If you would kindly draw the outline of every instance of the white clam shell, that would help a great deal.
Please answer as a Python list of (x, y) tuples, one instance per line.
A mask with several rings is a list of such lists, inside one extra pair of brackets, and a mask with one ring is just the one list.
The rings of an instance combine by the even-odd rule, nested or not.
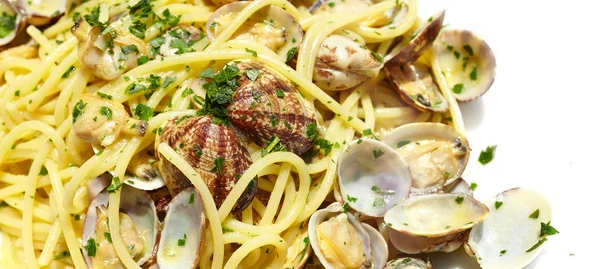
[(462, 194), (431, 194), (433, 195), (415, 196), (404, 200), (385, 214), (384, 220), (388, 227), (390, 242), (400, 251), (411, 254), (436, 251), (451, 252), (460, 247), (466, 238), (466, 232), (476, 224), (484, 220), (489, 213), (489, 209), (483, 204), (469, 196)]
[(407, 258), (402, 257), (389, 261), (384, 269), (432, 269), (432, 266), (430, 262), (426, 262), (422, 260), (414, 258)]
[[(549, 201), (541, 194), (532, 190), (521, 188), (516, 188), (505, 191), (490, 199), (485, 203), (490, 209), (489, 217), (479, 224), (474, 226), (469, 235), (465, 248), (467, 252), (475, 256), (482, 269), (502, 269), (523, 268), (539, 255), (545, 243), (533, 250), (526, 252), (541, 240), (540, 234), (541, 224), (550, 222), (552, 218), (552, 211)], [(538, 209), (540, 213), (536, 219), (529, 216)], [(502, 202), (501, 206), (496, 209), (496, 202)]]
[(408, 196), (411, 186), (411, 178), (407, 163), (402, 158), (394, 149), (379, 141), (372, 139), (360, 139), (349, 142), (338, 159), (338, 182), (340, 191), (344, 200), (350, 207), (364, 215), (378, 217), (382, 217), (392, 206)]
[(202, 236), (205, 224), (204, 208), (200, 195), (192, 186), (178, 193), (171, 201), (165, 218), (157, 253), (157, 263), (161, 269), (175, 268), (179, 269), (192, 268), (199, 262)]

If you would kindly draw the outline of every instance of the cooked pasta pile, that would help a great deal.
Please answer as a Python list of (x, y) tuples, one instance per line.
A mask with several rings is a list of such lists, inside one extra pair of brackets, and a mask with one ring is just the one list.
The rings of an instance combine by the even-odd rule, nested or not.
[[(211, 41), (204, 37), (181, 53), (167, 57), (155, 57), (111, 80), (98, 79), (78, 58), (78, 40), (70, 31), (76, 17), (88, 15), (97, 7), (101, 18), (116, 18), (138, 1), (91, 0), (76, 4), (54, 24), (43, 30), (30, 25), (25, 32), (32, 38), (29, 43), (0, 52), (0, 225), (2, 244), (0, 259), (7, 268), (87, 268), (83, 255), (85, 242), (80, 241), (89, 202), (95, 197), (88, 197), (87, 182), (110, 171), (114, 177), (125, 178), (130, 160), (139, 154), (156, 149), (186, 175), (201, 194), (208, 223), (203, 240), (199, 268), (284, 268), (293, 268), (295, 259), (308, 255), (305, 222), (317, 209), (335, 200), (333, 193), (336, 179), (336, 162), (345, 144), (356, 137), (371, 135), (378, 138), (401, 124), (427, 121), (453, 124), (460, 130), (464, 130), (454, 98), (449, 98), (451, 113), (421, 112), (406, 105), (392, 88), (383, 71), (376, 71), (371, 78), (354, 88), (343, 91), (324, 91), (313, 83), (314, 68), (321, 43), (331, 34), (351, 31), (366, 42), (368, 48), (385, 60), (402, 35), (408, 35), (423, 22), (416, 15), (416, 0), (389, 0), (378, 2), (352, 14), (342, 13), (313, 16), (308, 10), (311, 3), (280, 0), (258, 0), (250, 3)], [(189, 164), (169, 146), (157, 142), (157, 130), (168, 119), (196, 114), (195, 94), (188, 94), (187, 89), (205, 69), (213, 66), (217, 70), (229, 61), (247, 59), (260, 62), (281, 74), (295, 84), (315, 112), (321, 136), (329, 142), (329, 150), (323, 150), (310, 162), (290, 152), (276, 152), (261, 155), (262, 148), (253, 143), (247, 146), (254, 162), (242, 176), (221, 207), (217, 208), (205, 183)], [(124, 105), (132, 117), (141, 118), (140, 105), (151, 110), (146, 133), (142, 136), (127, 136), (100, 150), (80, 140), (72, 130), (78, 98), (85, 93), (98, 93)], [(282, 7), (297, 20), (305, 32), (303, 42), (296, 48), (297, 56), (294, 69), (279, 55), (260, 43), (231, 38), (256, 11), (271, 5)], [(203, 1), (169, 0), (150, 1), (154, 14), (163, 14), (166, 9), (179, 25), (191, 25), (206, 32), (206, 22), (217, 8)], [(118, 257), (127, 268), (140, 268), (130, 255), (120, 233), (119, 206), (122, 188), (116, 188), (109, 196), (108, 214), (110, 234)], [(256, 198), (239, 216), (230, 212), (250, 181), (257, 176), (260, 191), (267, 194), (267, 199)], [(369, 21), (375, 20), (386, 11), (400, 5), (407, 13), (392, 26), (371, 27)], [(126, 90), (132, 81), (143, 81), (152, 75), (159, 77), (159, 86), (154, 91), (131, 94)], [(169, 30), (151, 23), (145, 31), (144, 42), (150, 42)], [(426, 53), (419, 61), (430, 61)], [(446, 97), (451, 89), (441, 88)]]

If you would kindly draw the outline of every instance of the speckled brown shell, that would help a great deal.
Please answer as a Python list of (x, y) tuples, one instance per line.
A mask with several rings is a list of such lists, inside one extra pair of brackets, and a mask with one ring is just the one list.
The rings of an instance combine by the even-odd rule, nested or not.
[[(228, 106), (228, 114), (233, 124), (237, 127), (256, 143), (261, 146), (269, 144), (273, 137), (277, 136), (286, 149), (296, 154), (301, 155), (313, 146), (306, 132), (306, 125), (317, 122), (313, 110), (305, 103), (298, 90), (289, 80), (258, 62), (248, 61), (242, 61), (233, 64), (240, 69), (239, 86), (233, 96), (233, 103)], [(257, 69), (261, 75), (253, 81), (245, 74), (246, 70)], [(284, 94), (282, 98), (277, 96), (277, 89), (281, 90)]]
[[(202, 177), (209, 189), (218, 209), (231, 191), (241, 175), (245, 172), (252, 162), (250, 155), (238, 138), (232, 128), (224, 125), (212, 123), (213, 116), (202, 116), (182, 119), (177, 117), (165, 123), (160, 138), (160, 142), (165, 142), (184, 158)], [(162, 158), (161, 154), (157, 154), (160, 170), (172, 195), (175, 195), (192, 184), (175, 165)], [(253, 179), (248, 186), (234, 207), (233, 212), (241, 212), (251, 203), (256, 191), (257, 179)], [(221, 172), (213, 172), (216, 166), (215, 161), (219, 157), (223, 157)]]
[(425, 50), (431, 46), (438, 35), (442, 27), (445, 13), (445, 11), (441, 11), (441, 12), (433, 16), (430, 21), (426, 22), (426, 24), (408, 44), (404, 47), (392, 58), (386, 63), (386, 65), (390, 64), (395, 65), (403, 65), (415, 61)]

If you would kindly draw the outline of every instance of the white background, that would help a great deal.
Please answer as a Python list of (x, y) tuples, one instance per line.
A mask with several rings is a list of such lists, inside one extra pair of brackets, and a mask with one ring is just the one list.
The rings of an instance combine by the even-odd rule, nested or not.
[[(476, 198), (484, 200), (506, 189), (520, 186), (534, 189), (544, 194), (551, 201), (553, 209), (552, 225), (559, 230), (560, 234), (549, 237), (541, 254), (527, 269), (565, 268), (600, 268), (600, 257), (597, 253), (600, 227), (598, 204), (600, 182), (600, 129), (599, 124), (600, 76), (600, 37), (600, 9), (595, 1), (569, 1), (463, 0), (457, 1), (419, 0), (419, 14), (425, 19), (438, 10), (446, 8), (445, 24), (452, 28), (462, 28), (472, 30), (486, 41), (494, 51), (497, 61), (497, 74), (495, 83), (487, 94), (479, 100), (461, 105), (465, 119), (468, 139), (473, 151), (464, 178), (479, 185), (475, 193)], [(495, 160), (484, 167), (477, 162), (478, 153), (489, 145), (498, 145)], [(468, 268), (472, 266), (452, 263), (434, 268), (441, 269)]]

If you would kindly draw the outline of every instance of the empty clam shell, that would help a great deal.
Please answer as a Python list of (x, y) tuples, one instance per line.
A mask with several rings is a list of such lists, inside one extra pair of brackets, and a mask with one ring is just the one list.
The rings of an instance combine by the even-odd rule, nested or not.
[(422, 260), (414, 258), (401, 258), (403, 257), (389, 261), (384, 268), (385, 269), (432, 269), (432, 266), (430, 262), (426, 262)]
[(253, 61), (240, 61), (231, 63), (239, 69), (240, 73), (238, 80), (240, 84), (233, 95), (233, 103), (228, 106), (228, 114), (234, 125), (247, 135), (256, 143), (261, 146), (268, 145), (276, 136), (280, 141), (286, 149), (299, 155), (304, 153), (313, 146), (307, 132), (307, 124), (316, 123), (316, 119), (313, 111), (300, 94), (297, 88), (285, 77), (261, 63)]
[(438, 35), (442, 27), (445, 14), (445, 11), (441, 11), (428, 19), (417, 31), (417, 32), (407, 44), (392, 58), (387, 61), (385, 65), (398, 66), (414, 62), (425, 50), (431, 46)]
[(462, 101), (469, 101), (477, 98), (485, 93), (491, 86), (495, 78), (496, 61), (493, 52), (486, 42), (471, 32), (466, 30), (449, 30), (441, 33), (439, 37), (434, 44), (434, 64), (439, 64), (440, 69), (447, 85), (452, 91), (457, 100)]
[[(197, 117), (177, 117), (164, 123), (162, 134), (157, 138), (161, 142), (165, 142), (184, 158), (201, 176), (210, 190), (217, 207), (221, 205), (240, 177), (252, 163), (250, 155), (238, 138), (232, 127), (221, 124), (217, 124), (213, 122), (214, 117), (209, 115)], [(175, 195), (192, 185), (182, 172), (155, 150), (159, 165), (159, 169), (171, 194)], [(248, 184), (242, 196), (238, 200), (233, 210), (235, 212), (240, 212), (251, 203), (257, 188), (256, 178)], [(161, 143), (157, 142), (156, 147)]]
[(469, 196), (458, 194), (431, 194), (433, 195), (416, 196), (403, 200), (385, 214), (384, 220), (388, 227), (390, 242), (401, 252), (412, 254), (427, 252), (452, 252), (461, 246), (466, 238), (466, 234), (470, 228), (484, 220), (489, 215), (489, 209), (483, 204)]
[(406, 198), (410, 192), (412, 179), (407, 164), (402, 158), (394, 149), (383, 143), (372, 139), (359, 139), (348, 143), (338, 160), (338, 182), (342, 198), (350, 207), (363, 214), (369, 216), (381, 217), (391, 208), (402, 199)]
[(521, 188), (516, 188), (502, 192), (484, 203), (490, 208), (490, 216), (479, 224), (475, 225), (469, 235), (465, 247), (468, 253), (475, 257), (482, 268), (493, 269), (523, 268), (539, 255), (543, 245), (538, 245), (544, 241), (546, 236), (540, 236), (542, 224), (549, 224), (552, 218), (552, 211), (549, 201), (541, 194), (532, 190)]
[(465, 137), (453, 128), (447, 125), (439, 123), (412, 123), (398, 127), (383, 137), (382, 142), (393, 148), (397, 149), (409, 166), (412, 178), (413, 193), (423, 193), (438, 192), (442, 186), (451, 184), (459, 177), (460, 177), (466, 166), (470, 151), (468, 143)]
[[(271, 5), (261, 9), (253, 14), (233, 35), (231, 38), (252, 41), (266, 46), (276, 53), (283, 59), (287, 59), (288, 52), (295, 51), (300, 44), (304, 34), (302, 28), (296, 19), (285, 10), (273, 5)], [(241, 2), (234, 2), (221, 7), (212, 13), (206, 24), (207, 26), (207, 36), (212, 41), (216, 38), (225, 27), (228, 24), (235, 18), (240, 11), (250, 4), (250, 2), (243, 1)]]
[(343, 268), (383, 268), (388, 256), (388, 252), (387, 245), (383, 237), (373, 228), (360, 222), (350, 214), (346, 213), (340, 204), (336, 202), (326, 208), (319, 210), (312, 215), (308, 224), (310, 244), (315, 254), (319, 260), (326, 269)]
[(443, 112), (448, 110), (449, 104), (440, 91), (437, 84), (434, 80), (429, 68), (425, 65), (421, 63), (415, 63), (403, 65), (385, 65), (385, 70), (394, 87), (404, 101), (413, 107), (422, 111)]
[(194, 268), (199, 261), (200, 255), (202, 235), (205, 227), (205, 218), (202, 200), (199, 193), (192, 187), (182, 191), (173, 198), (169, 204), (169, 209), (166, 215), (160, 239), (160, 243), (157, 250), (157, 263), (161, 269), (173, 268), (179, 269)]

